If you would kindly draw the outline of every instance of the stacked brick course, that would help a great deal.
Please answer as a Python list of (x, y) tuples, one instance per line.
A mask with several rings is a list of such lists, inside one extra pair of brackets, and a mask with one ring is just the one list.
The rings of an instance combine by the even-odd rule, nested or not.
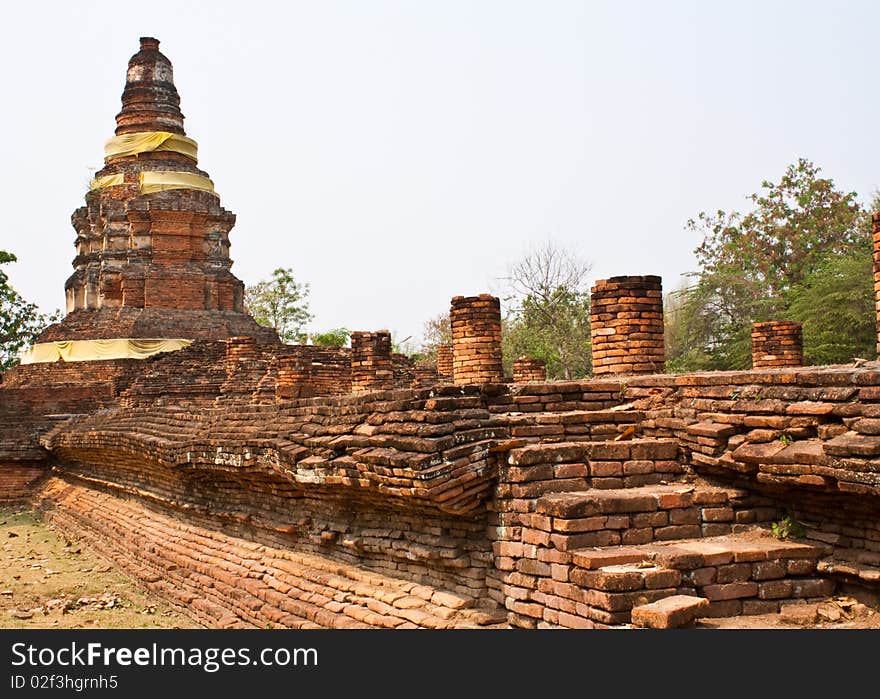
[(48, 470), (45, 464), (39, 461), (30, 462), (26, 461), (14, 461), (7, 463), (0, 462), (0, 503), (6, 503), (24, 500), (32, 494), (36, 483), (47, 474)]
[(437, 372), (441, 380), (451, 382), (453, 378), (453, 345), (450, 343), (442, 343), (437, 346)]
[(665, 359), (661, 278), (657, 276), (623, 276), (597, 281), (591, 292), (591, 328), (593, 375), (619, 374), (624, 375), (663, 372)]
[(803, 362), (803, 350), (802, 323), (790, 321), (770, 321), (772, 322), (755, 323), (752, 328), (751, 336), (752, 346), (752, 360), (753, 368), (768, 368), (801, 366)]
[(513, 379), (514, 383), (543, 382), (547, 379), (546, 365), (544, 360), (532, 357), (522, 356), (515, 360), (512, 367)]
[(606, 379), (524, 384), (507, 387), (487, 393), (487, 403), (490, 410), (496, 413), (549, 413), (558, 415), (567, 413), (601, 411), (617, 406), (624, 401), (625, 389), (623, 382)]
[(177, 606), (209, 626), (224, 628), (264, 628), (268, 626), (314, 629), (319, 628), (478, 628), (504, 620), (495, 610), (477, 608), (474, 597), (386, 573), (371, 571), (317, 554), (292, 550), (288, 544), (270, 546), (218, 530), (215, 524), (206, 526), (175, 513), (171, 517), (132, 499), (122, 499), (84, 486), (53, 479), (40, 491), (39, 504), (48, 519), (77, 539), (82, 539)]
[(99, 339), (132, 338), (174, 338), (212, 340), (220, 340), (234, 336), (253, 336), (264, 342), (278, 342), (277, 333), (271, 328), (258, 325), (251, 316), (243, 313), (216, 310), (206, 311), (151, 308), (137, 308), (121, 307), (90, 310), (76, 310), (67, 314), (62, 322), (48, 326), (39, 337), (39, 342)]
[(246, 336), (237, 336), (227, 339), (225, 342), (226, 351), (225, 356), (226, 370), (227, 376), (234, 376), (240, 369), (242, 363), (251, 363), (257, 358), (258, 354), (257, 342), (254, 338)]
[(873, 254), (872, 252), (875, 298), (875, 314), (877, 321), (878, 334), (877, 351), (880, 355), (880, 211), (873, 213), (872, 220), (873, 246)]
[(456, 296), (452, 299), (450, 316), (453, 338), (453, 377), (455, 385), (494, 383), (503, 382), (501, 321), (500, 300), (490, 295), (485, 294), (473, 297)]
[(394, 386), (394, 371), (392, 363), (391, 340), (391, 334), (387, 329), (374, 332), (352, 332), (351, 337), (351, 383), (353, 391), (383, 390)]
[(314, 391), (312, 384), (312, 362), (309, 356), (295, 356), (293, 357), (284, 357), (279, 360), (278, 371), (276, 381), (276, 398), (283, 400), (312, 397)]
[(38, 444), (39, 435), (51, 426), (73, 414), (83, 414), (111, 405), (138, 374), (140, 368), (138, 360), (110, 360), (101, 362), (86, 362), (19, 365), (4, 373), (0, 385), (0, 487), (4, 481), (18, 493), (32, 479), (25, 477), (36, 468), (45, 468), (46, 453)]

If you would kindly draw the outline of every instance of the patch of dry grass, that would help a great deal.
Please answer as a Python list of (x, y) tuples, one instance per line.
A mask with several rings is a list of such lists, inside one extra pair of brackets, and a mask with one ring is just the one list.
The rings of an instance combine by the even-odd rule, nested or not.
[(68, 541), (26, 508), (0, 507), (0, 628), (198, 628), (198, 624), (175, 610), (158, 598), (146, 592), (120, 570), (79, 543)]

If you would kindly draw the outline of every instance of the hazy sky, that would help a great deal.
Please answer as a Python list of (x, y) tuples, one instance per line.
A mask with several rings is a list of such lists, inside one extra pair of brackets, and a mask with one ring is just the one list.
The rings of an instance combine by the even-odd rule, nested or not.
[(173, 64), (188, 134), (200, 144), (200, 166), (211, 174), (223, 205), (239, 216), (231, 235), (235, 274), (251, 284), (280, 266), (289, 266), (312, 287), (313, 330), (391, 328), (399, 339), (420, 335), (423, 321), (448, 309), (450, 296), (500, 290), (496, 279), (533, 243), (552, 238), (592, 260), (594, 279), (621, 274), (661, 274), (667, 290), (695, 266), (692, 250), (699, 242), (684, 224), (701, 210), (744, 208), (745, 197), (800, 156), (811, 158), (842, 186), (867, 198), (880, 184), (880, 132), (876, 45), (880, 10), (878, 2), (695, 2), (437, 1), (185, 2), (36, 2), (4, 3), (0, 61), (3, 67), (0, 152), (3, 217), (0, 247), (19, 255), (9, 272), (16, 289), (47, 311), (64, 306), (63, 283), (72, 270), (74, 231), (69, 221), (102, 161), (104, 141), (113, 135), (127, 64), (142, 35), (156, 36)]

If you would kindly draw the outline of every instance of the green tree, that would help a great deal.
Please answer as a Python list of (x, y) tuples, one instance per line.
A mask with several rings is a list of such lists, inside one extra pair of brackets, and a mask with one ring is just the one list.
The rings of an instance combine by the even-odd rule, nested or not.
[[(40, 313), (36, 305), (25, 301), (11, 285), (6, 273), (0, 268), (0, 370), (4, 370), (18, 364), (21, 350), (33, 343), (45, 326), (54, 319)], [(17, 258), (12, 254), (0, 249), (0, 265), (16, 262)]]
[(437, 347), (441, 344), (448, 344), (452, 343), (452, 335), (450, 317), (447, 311), (425, 321), (423, 325), (422, 340), (421, 347), (419, 353), (424, 360), (436, 363), (437, 357)]
[(545, 360), (549, 378), (575, 379), (587, 375), (591, 369), (590, 354), (590, 315), (588, 275), (592, 266), (573, 250), (550, 241), (533, 248), (511, 266), (505, 279), (507, 287), (505, 301), (509, 308), (503, 327), (503, 355), (505, 370), (509, 372), (513, 361), (522, 354)]
[(802, 284), (795, 288), (791, 295), (789, 318), (803, 322), (805, 363), (812, 364), (848, 363), (857, 357), (870, 358), (875, 356), (877, 340), (871, 254), (870, 250), (861, 250), (848, 255), (832, 258), (805, 278)]
[[(859, 265), (835, 266), (828, 263), (836, 259), (857, 259), (861, 254), (870, 259), (870, 220), (854, 192), (842, 192), (831, 179), (819, 177), (820, 168), (804, 158), (789, 166), (778, 183), (763, 181), (760, 192), (749, 196), (754, 208), (746, 214), (735, 212), (700, 213), (696, 219), (688, 221), (688, 228), (703, 235), (703, 242), (695, 251), (701, 269), (691, 276), (693, 283), (673, 300), (674, 322), (671, 338), (667, 338), (670, 370), (741, 369), (750, 365), (750, 332), (753, 322), (802, 317), (805, 323), (805, 350), (807, 357), (830, 357), (828, 340), (829, 324), (824, 325), (826, 350), (816, 354), (811, 346), (817, 340), (816, 315), (804, 312), (806, 287), (828, 289), (840, 283), (842, 272), (854, 275), (846, 303), (856, 303), (852, 311), (858, 314), (865, 285), (870, 283), (870, 273), (861, 279)], [(833, 355), (838, 358), (861, 350), (864, 343), (840, 325)], [(832, 310), (824, 303), (816, 303), (815, 309)]]
[(313, 334), (309, 337), (314, 345), (322, 346), (345, 347), (349, 342), (351, 335), (351, 331), (343, 327), (330, 330), (326, 332)]
[(308, 284), (296, 281), (292, 269), (279, 268), (274, 270), (270, 279), (261, 281), (245, 289), (245, 307), (259, 324), (273, 328), (285, 343), (305, 342), (304, 326), (314, 317), (309, 311), (308, 297), (310, 289)]

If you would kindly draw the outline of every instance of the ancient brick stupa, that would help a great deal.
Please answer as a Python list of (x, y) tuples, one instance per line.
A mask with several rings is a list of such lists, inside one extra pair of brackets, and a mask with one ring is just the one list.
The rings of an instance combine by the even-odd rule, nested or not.
[[(105, 165), (93, 178), (85, 205), (74, 212), (71, 220), (76, 231), (74, 272), (66, 282), (67, 317), (44, 331), (30, 357), (44, 356), (51, 361), (53, 342), (138, 339), (168, 340), (219, 339), (239, 334), (274, 339), (274, 331), (258, 326), (243, 308), (243, 283), (230, 272), (229, 235), (236, 216), (222, 207), (209, 175), (197, 167), (197, 143), (186, 136), (170, 61), (160, 52), (158, 39), (141, 37), (139, 51), (130, 59), (115, 134), (105, 145)], [(151, 349), (141, 342), (135, 351)], [(104, 351), (119, 356), (119, 348)]]

